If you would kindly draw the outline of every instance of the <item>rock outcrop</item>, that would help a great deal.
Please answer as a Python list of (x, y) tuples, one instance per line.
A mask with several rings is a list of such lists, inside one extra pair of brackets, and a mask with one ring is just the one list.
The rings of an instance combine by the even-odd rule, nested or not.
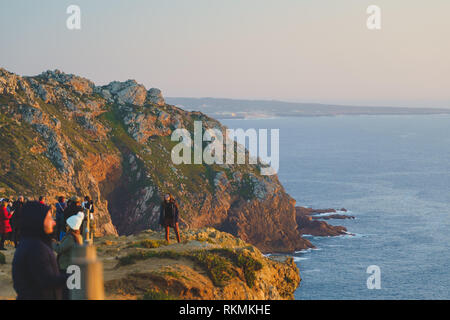
[[(349, 215), (339, 214), (331, 214), (338, 211), (334, 209), (316, 209), (301, 207), (296, 207), (296, 219), (298, 226), (298, 230), (302, 235), (325, 236), (337, 236), (347, 234), (347, 229), (342, 226), (334, 226), (329, 224), (324, 221), (318, 221), (322, 219), (328, 220), (331, 219), (354, 219), (354, 217)], [(345, 212), (348, 210), (342, 209), (339, 211)]]
[(0, 189), (7, 196), (22, 194), (31, 198), (45, 194), (50, 201), (61, 195), (90, 195), (95, 202), (98, 212), (97, 217), (98, 235), (113, 234), (131, 234), (157, 226), (162, 193), (171, 192), (179, 203), (182, 226), (188, 228), (210, 226), (237, 236), (266, 252), (291, 252), (313, 246), (308, 240), (302, 239), (296, 223), (295, 201), (286, 192), (276, 176), (260, 176), (261, 165), (216, 164), (210, 165), (172, 164), (171, 151), (176, 142), (171, 141), (171, 133), (179, 127), (193, 132), (193, 121), (201, 121), (204, 130), (212, 128), (225, 129), (219, 122), (199, 112), (188, 112), (166, 103), (160, 90), (155, 88), (147, 89), (133, 80), (122, 82), (115, 81), (105, 86), (97, 86), (87, 79), (55, 70), (31, 77), (21, 77), (0, 68)]
[[(105, 278), (106, 291), (109, 296), (115, 298), (160, 298), (164, 296), (170, 299), (231, 300), (278, 300), (293, 299), (293, 294), (300, 282), (299, 271), (292, 258), (286, 257), (276, 260), (264, 257), (258, 249), (231, 235), (211, 228), (182, 232), (182, 243), (169, 245), (164, 241), (162, 232), (146, 231), (134, 236), (100, 240), (100, 256), (107, 264)], [(105, 260), (112, 254), (117, 254), (116, 260)]]

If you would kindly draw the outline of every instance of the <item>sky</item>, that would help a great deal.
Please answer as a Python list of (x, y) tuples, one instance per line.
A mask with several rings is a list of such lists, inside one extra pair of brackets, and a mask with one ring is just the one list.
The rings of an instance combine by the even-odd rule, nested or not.
[[(423, 107), (450, 107), (450, 1), (446, 0), (162, 0), (0, 0), (0, 66), (19, 75), (35, 75), (49, 69), (56, 69), (88, 78), (100, 85), (116, 80), (134, 79), (148, 88), (158, 86), (169, 97), (212, 97), (244, 99), (260, 99), (359, 105)], [(66, 27), (67, 7), (73, 4), (81, 8), (81, 30), (70, 30)], [(368, 5), (377, 5), (381, 10), (381, 30), (369, 30), (365, 24), (369, 16), (366, 11)]]

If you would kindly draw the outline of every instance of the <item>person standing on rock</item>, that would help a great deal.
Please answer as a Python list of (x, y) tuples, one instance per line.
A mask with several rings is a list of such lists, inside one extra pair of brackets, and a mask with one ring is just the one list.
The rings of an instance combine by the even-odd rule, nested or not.
[(56, 228), (57, 240), (59, 241), (63, 238), (65, 234), (65, 230), (66, 222), (64, 218), (64, 212), (67, 207), (64, 196), (58, 196), (58, 201), (55, 206), (56, 208)]
[(17, 294), (17, 300), (62, 300), (62, 291), (66, 284), (68, 276), (60, 273), (54, 252), (52, 248), (52, 240), (51, 235), (56, 224), (51, 215), (51, 208), (36, 201), (31, 201), (24, 204), (22, 215), (22, 237), (15, 252), (12, 264), (12, 272), (13, 286)]
[(167, 243), (169, 243), (169, 237), (170, 227), (174, 228), (176, 235), (178, 243), (181, 242), (179, 230), (179, 222), (178, 224), (179, 216), (178, 207), (174, 199), (171, 194), (165, 194), (163, 202), (161, 203), (160, 212), (160, 225), (165, 228), (165, 234)]
[(14, 246), (17, 248), (18, 241), (20, 240), (21, 220), (22, 218), (22, 211), (24, 203), (24, 198), (23, 196), (19, 196), (17, 200), (13, 203), (12, 210), (14, 213), (13, 217), (11, 219), (12, 235), (12, 239), (14, 243)]
[(13, 212), (10, 213), (8, 210), (8, 206), (9, 200), (7, 199), (2, 199), (1, 201), (0, 214), (0, 233), (1, 237), (0, 244), (0, 250), (7, 250), (4, 245), (9, 236), (12, 231), (12, 229), (10, 224), (10, 220), (13, 215)]
[[(67, 219), (68, 230), (64, 237), (60, 243), (53, 243), (53, 248), (57, 254), (57, 260), (59, 268), (61, 274), (66, 274), (67, 269), (71, 264), (71, 258), (72, 250), (75, 246), (83, 244), (83, 240), (80, 231), (81, 226), (83, 222), (84, 216), (80, 211), (77, 215), (74, 215)], [(63, 300), (69, 300), (69, 292), (66, 286), (63, 291)]]

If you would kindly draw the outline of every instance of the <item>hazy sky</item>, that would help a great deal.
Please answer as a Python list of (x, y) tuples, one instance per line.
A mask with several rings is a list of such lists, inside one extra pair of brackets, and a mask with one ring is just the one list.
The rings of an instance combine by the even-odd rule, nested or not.
[[(48, 69), (57, 69), (89, 78), (97, 84), (104, 84), (114, 80), (134, 79), (148, 87), (159, 87), (165, 96), (214, 97), (287, 100), (292, 101), (369, 105), (421, 106), (450, 107), (450, 0), (444, 0), (164, 0), (114, 0), (64, 1), (0, 0), (0, 66), (20, 75), (34, 75)], [(382, 29), (375, 31), (366, 29), (367, 7), (373, 3), (382, 9)], [(66, 9), (71, 3), (81, 7), (81, 30), (66, 29)]]

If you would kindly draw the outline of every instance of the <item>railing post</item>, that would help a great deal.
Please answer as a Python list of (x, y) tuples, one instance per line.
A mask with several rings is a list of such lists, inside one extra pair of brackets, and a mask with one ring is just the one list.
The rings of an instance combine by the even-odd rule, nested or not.
[(84, 241), (90, 244), (92, 244), (93, 243), (92, 238), (90, 232), (90, 213), (88, 209), (84, 209), (85, 218), (86, 217), (87, 217), (86, 221), (86, 225), (85, 225), (83, 237)]
[(72, 251), (72, 264), (77, 265), (80, 269), (80, 289), (70, 289), (70, 300), (104, 300), (103, 267), (101, 261), (97, 260), (96, 247), (86, 242), (84, 245), (74, 247)]

